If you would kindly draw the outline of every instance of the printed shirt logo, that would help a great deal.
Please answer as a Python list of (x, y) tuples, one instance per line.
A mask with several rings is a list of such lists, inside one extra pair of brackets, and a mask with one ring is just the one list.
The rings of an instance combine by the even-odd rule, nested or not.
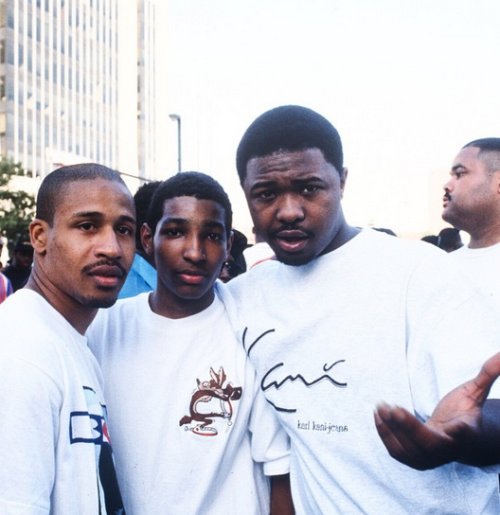
[[(315, 387), (319, 384), (327, 383), (337, 388), (347, 388), (347, 383), (335, 375), (341, 373), (337, 370), (338, 366), (346, 362), (343, 358), (329, 363), (324, 363), (320, 371), (312, 377), (306, 377), (303, 373), (287, 374), (283, 371), (286, 367), (284, 362), (277, 363), (269, 368), (263, 375), (261, 382), (261, 391), (265, 394), (270, 391), (273, 392), (278, 392), (290, 384), (297, 383), (311, 389)], [(243, 346), (249, 358), (251, 353), (262, 340), (276, 331), (275, 329), (270, 329), (263, 332), (251, 343), (247, 342), (248, 327), (246, 327), (242, 336), (242, 342)], [(280, 406), (270, 400), (268, 395), (266, 395), (267, 402), (275, 408), (278, 412), (291, 413), (295, 413), (299, 410), (293, 406)]]
[(88, 411), (71, 411), (69, 434), (70, 444), (94, 444), (99, 492), (99, 513), (111, 515), (120, 515), (124, 514), (123, 504), (117, 482), (110, 440), (107, 427), (107, 417), (106, 406), (101, 404), (96, 392), (91, 387), (83, 386)]
[(233, 408), (232, 401), (238, 401), (242, 395), (242, 387), (233, 387), (229, 381), (225, 387), (227, 377), (222, 366), (217, 373), (210, 367), (210, 380), (206, 381), (201, 381), (197, 378), (197, 383), (198, 389), (193, 392), (190, 403), (189, 410), (190, 414), (181, 418), (179, 425), (184, 426), (186, 431), (190, 431), (194, 434), (201, 436), (216, 436), (218, 432), (214, 425), (217, 418), (227, 420), (227, 425), (232, 426)]

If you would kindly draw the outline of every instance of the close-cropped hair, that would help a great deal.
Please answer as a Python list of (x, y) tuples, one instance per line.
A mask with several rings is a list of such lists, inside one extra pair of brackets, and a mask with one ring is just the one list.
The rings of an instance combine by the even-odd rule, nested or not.
[(241, 140), (237, 150), (236, 163), (240, 181), (242, 185), (246, 177), (246, 168), (249, 161), (254, 158), (264, 157), (279, 152), (293, 152), (316, 148), (322, 152), (325, 160), (336, 168), (340, 175), (343, 169), (343, 154), (342, 143), (338, 132), (328, 120), (316, 112), (308, 108), (295, 105), (279, 106), (270, 110), (261, 115), (248, 127)]
[(126, 185), (119, 173), (105, 166), (93, 163), (85, 163), (61, 167), (48, 174), (42, 182), (37, 195), (36, 210), (35, 218), (46, 221), (49, 225), (53, 224), (55, 213), (65, 186), (70, 183), (80, 181), (88, 181), (98, 179), (102, 179), (123, 184), (126, 188)]
[(153, 234), (156, 232), (156, 228), (159, 221), (163, 215), (164, 204), (166, 200), (183, 196), (193, 197), (199, 200), (210, 200), (216, 202), (224, 209), (225, 215), (225, 224), (226, 234), (230, 235), (232, 224), (232, 208), (228, 195), (217, 181), (208, 175), (198, 172), (190, 171), (192, 172), (180, 172), (163, 182), (156, 190), (152, 198), (147, 217), (147, 223)]
[(153, 195), (157, 188), (161, 185), (161, 181), (151, 181), (140, 186), (134, 195), (134, 201), (136, 212), (137, 231), (136, 232), (136, 249), (142, 251), (143, 249), (141, 239), (140, 228), (147, 220), (147, 216)]
[(488, 168), (488, 172), (491, 173), (500, 170), (500, 138), (490, 137), (475, 140), (465, 145), (463, 148), (474, 147), (479, 149), (478, 157), (484, 161)]

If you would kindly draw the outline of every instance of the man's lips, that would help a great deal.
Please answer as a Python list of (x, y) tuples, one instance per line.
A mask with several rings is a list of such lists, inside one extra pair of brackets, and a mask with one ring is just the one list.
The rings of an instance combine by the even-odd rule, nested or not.
[(93, 277), (98, 286), (104, 287), (108, 288), (115, 287), (120, 284), (121, 280), (125, 275), (125, 269), (119, 265), (96, 265), (91, 267), (89, 271), (89, 275)]
[(443, 207), (447, 207), (445, 206), (451, 201), (451, 197), (449, 195), (445, 194), (443, 197)]
[(178, 275), (184, 283), (191, 284), (199, 284), (204, 280), (207, 275), (205, 271), (190, 269), (185, 270), (178, 271)]
[(283, 250), (287, 252), (298, 252), (302, 250), (306, 246), (308, 241), (311, 236), (308, 232), (298, 229), (293, 229), (289, 230), (279, 230), (274, 233), (274, 238), (279, 247)]

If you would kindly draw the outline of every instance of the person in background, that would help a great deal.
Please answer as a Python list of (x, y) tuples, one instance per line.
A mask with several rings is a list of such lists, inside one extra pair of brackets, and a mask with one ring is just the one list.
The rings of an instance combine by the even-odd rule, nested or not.
[[(2, 237), (0, 235), (0, 258), (1, 260), (3, 250), (4, 242)], [(3, 270), (4, 267), (2, 261), (0, 261), (0, 271)]]
[[(6, 300), (7, 297), (13, 293), (12, 285), (10, 281), (6, 276), (1, 273), (3, 267), (0, 261), (0, 303)], [(0, 257), (2, 252), (3, 246), (3, 240), (0, 236)]]
[(421, 241), (431, 244), (435, 246), (438, 246), (439, 239), (437, 235), (427, 235), (423, 237), (422, 236)]
[(449, 253), (454, 251), (462, 247), (463, 243), (461, 239), (460, 232), (458, 229), (452, 228), (444, 228), (439, 232), (437, 246), (442, 249)]
[(9, 279), (2, 273), (0, 271), (0, 303), (1, 303), (6, 300), (7, 297), (13, 293), (13, 289)]
[[(115, 450), (118, 476), (127, 515), (178, 514), (235, 515), (268, 515), (270, 508), (269, 486), (263, 472), (273, 477), (271, 515), (291, 514), (288, 475), (288, 446), (275, 425), (275, 418), (266, 402), (256, 395), (255, 373), (242, 348), (237, 341), (220, 297), (223, 286), (217, 279), (231, 248), (232, 209), (229, 199), (220, 185), (208, 175), (195, 172), (181, 172), (159, 186), (152, 199), (146, 223), (142, 227), (142, 242), (146, 253), (155, 260), (158, 279), (156, 289), (119, 302), (111, 309), (101, 311), (87, 333), (90, 345), (103, 371), (110, 426)], [(259, 412), (258, 424), (253, 424), (253, 411)]]
[(452, 225), (458, 230), (462, 230), (470, 235), (469, 245), (462, 247), (449, 255), (458, 262), (461, 269), (493, 300), (500, 312), (500, 275), (497, 270), (500, 260), (500, 138), (485, 138), (473, 141), (464, 146), (453, 161), (449, 180), (444, 186), (443, 209), (442, 216), (444, 220)]
[(219, 278), (222, 282), (226, 283), (246, 271), (246, 264), (243, 252), (248, 246), (248, 241), (245, 235), (241, 232), (233, 228), (232, 233), (232, 243), (230, 252), (227, 259), (224, 263)]
[(137, 223), (136, 242), (136, 252), (132, 267), (120, 292), (119, 298), (126, 298), (134, 296), (140, 293), (155, 290), (157, 277), (155, 268), (154, 259), (146, 254), (142, 245), (140, 233), (140, 229), (146, 220), (147, 214), (153, 194), (157, 188), (161, 184), (158, 180), (143, 184), (137, 191), (134, 196), (134, 202), (136, 210)]
[(273, 251), (267, 242), (265, 242), (261, 236), (255, 231), (255, 227), (253, 227), (253, 231), (255, 238), (255, 244), (249, 246), (243, 251), (243, 255), (245, 260), (246, 265), (246, 269), (249, 270), (255, 266), (259, 264), (263, 263), (269, 260), (276, 259)]
[(396, 236), (397, 238), (397, 234), (392, 230), (388, 228), (383, 228), (373, 227), (373, 231), (374, 230), (385, 233), (392, 236)]
[(10, 280), (14, 291), (21, 289), (26, 283), (31, 273), (34, 251), (29, 237), (24, 236), (24, 237), (19, 238), (15, 245), (12, 259), (3, 271), (4, 275)]
[[(255, 367), (260, 388), (291, 441), (291, 480), (293, 500), (297, 514), (359, 515), (374, 514), (464, 515), (497, 514), (500, 509), (497, 475), (481, 468), (500, 461), (500, 385), (496, 385), (481, 409), (487, 424), (478, 424), (478, 411), (475, 403), (454, 414), (453, 434), (439, 417), (438, 402), (446, 393), (477, 374), (483, 362), (498, 350), (499, 318), (485, 297), (464, 280), (448, 255), (433, 246), (394, 238), (370, 229), (361, 230), (347, 223), (341, 206), (348, 174), (343, 164), (342, 144), (336, 128), (320, 114), (300, 106), (282, 106), (264, 113), (253, 122), (242, 137), (237, 153), (237, 169), (256, 230), (264, 237), (278, 259), (257, 267), (228, 283), (225, 304), (243, 346)], [(417, 417), (434, 437), (422, 446), (417, 471), (392, 459), (379, 437), (387, 414), (383, 409), (373, 412), (380, 399), (399, 405)]]
[(34, 253), (33, 271), (26, 286), (0, 305), (0, 325), (2, 332), (0, 358), (0, 514), (5, 515), (34, 514), (61, 515), (123, 515), (123, 506), (117, 484), (107, 423), (106, 404), (103, 396), (100, 370), (88, 346), (84, 333), (100, 308), (111, 306), (116, 300), (134, 256), (135, 214), (132, 196), (118, 173), (97, 164), (81, 164), (60, 168), (46, 176), (39, 188), (35, 219), (29, 226)]

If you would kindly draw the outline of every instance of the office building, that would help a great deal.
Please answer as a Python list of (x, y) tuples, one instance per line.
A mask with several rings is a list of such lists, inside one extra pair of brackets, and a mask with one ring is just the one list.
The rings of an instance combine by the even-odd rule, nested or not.
[(0, 155), (21, 163), (32, 177), (43, 177), (58, 166), (83, 162), (96, 162), (133, 176), (153, 178), (156, 165), (155, 127), (156, 123), (155, 30), (155, 0), (0, 0)]

